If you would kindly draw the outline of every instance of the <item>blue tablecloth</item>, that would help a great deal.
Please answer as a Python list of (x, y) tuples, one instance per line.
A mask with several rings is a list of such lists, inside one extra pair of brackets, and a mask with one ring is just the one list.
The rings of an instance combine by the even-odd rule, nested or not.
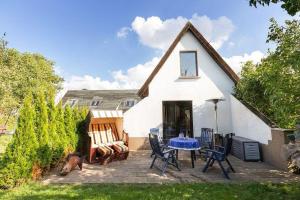
[(169, 141), (168, 146), (171, 148), (177, 149), (190, 150), (196, 150), (200, 149), (200, 145), (198, 140), (194, 138), (181, 138), (177, 137), (175, 138), (171, 138)]

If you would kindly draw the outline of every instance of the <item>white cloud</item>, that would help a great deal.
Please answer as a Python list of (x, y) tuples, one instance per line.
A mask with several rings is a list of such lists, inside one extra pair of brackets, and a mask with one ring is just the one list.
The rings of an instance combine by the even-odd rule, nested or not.
[(235, 43), (231, 41), (232, 42), (228, 42), (228, 47), (231, 48), (235, 46)]
[(153, 16), (146, 19), (142, 17), (136, 17), (131, 25), (132, 30), (137, 34), (141, 43), (152, 48), (160, 49), (164, 50), (167, 49), (176, 36), (186, 23), (187, 21), (191, 21), (192, 23), (217, 50), (222, 46), (225, 41), (227, 41), (230, 35), (234, 31), (234, 26), (231, 20), (224, 16), (220, 17), (217, 19), (211, 19), (206, 16), (199, 16), (195, 14), (189, 19), (180, 16), (176, 18), (172, 18), (163, 20), (156, 16)]
[(249, 54), (245, 53), (244, 55), (240, 56), (233, 56), (228, 58), (224, 58), (224, 59), (234, 71), (238, 74), (240, 74), (242, 68), (242, 64), (248, 61), (253, 61), (254, 64), (259, 63), (264, 56), (264, 52), (263, 54), (262, 52), (257, 50), (258, 51), (253, 51), (253, 52)]
[(85, 89), (94, 90), (99, 89), (97, 90), (104, 89), (139, 89), (144, 82), (150, 74), (158, 62), (160, 58), (154, 57), (153, 59), (143, 64), (139, 64), (135, 66), (130, 68), (125, 72), (121, 70), (111, 72), (112, 81), (102, 79), (101, 77), (96, 77), (88, 75), (80, 76), (73, 76), (64, 83), (64, 88), (68, 90), (73, 89)]
[(122, 27), (117, 33), (117, 37), (120, 38), (126, 38), (128, 34), (131, 30), (131, 28), (127, 27)]
[(118, 89), (119, 87), (118, 83), (114, 81), (111, 81), (103, 80), (99, 77), (95, 77), (88, 75), (80, 76), (76, 76), (72, 75), (70, 79), (65, 82), (64, 87), (64, 88), (73, 89), (88, 89), (92, 90), (101, 89)]
[(155, 66), (156, 66), (160, 59), (161, 58), (155, 57), (153, 59), (143, 64), (139, 64), (135, 66), (128, 69), (125, 73), (122, 71), (121, 70), (112, 72), (113, 78), (115, 81), (119, 83), (122, 88), (140, 88), (141, 86), (145, 81), (153, 70)]

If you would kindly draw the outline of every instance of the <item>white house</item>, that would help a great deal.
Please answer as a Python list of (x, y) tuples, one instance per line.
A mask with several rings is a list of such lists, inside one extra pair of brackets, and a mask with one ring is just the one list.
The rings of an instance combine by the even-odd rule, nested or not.
[(160, 135), (166, 139), (177, 136), (179, 132), (184, 132), (191, 137), (200, 136), (201, 128), (215, 128), (215, 117), (214, 104), (205, 100), (216, 98), (222, 98), (226, 99), (218, 104), (218, 121), (220, 133), (232, 133), (252, 139), (257, 140), (263, 144), (268, 144), (268, 140), (271, 140), (271, 127), (269, 122), (265, 118), (250, 110), (241, 102), (232, 96), (234, 86), (240, 79), (210, 44), (189, 21), (178, 35), (158, 64), (139, 91), (138, 94), (142, 99), (134, 106), (124, 113), (124, 130), (129, 133), (130, 140), (129, 143), (131, 149), (142, 149), (147, 143), (147, 139), (150, 128), (159, 128)]

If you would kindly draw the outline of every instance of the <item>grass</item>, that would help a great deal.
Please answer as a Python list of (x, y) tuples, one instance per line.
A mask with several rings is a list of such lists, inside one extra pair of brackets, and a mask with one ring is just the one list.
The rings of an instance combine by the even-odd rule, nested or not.
[(287, 200), (294, 199), (299, 199), (300, 195), (300, 183), (280, 184), (275, 184), (267, 183), (263, 184), (257, 183), (229, 184), (208, 184), (204, 183), (198, 184), (165, 184), (161, 185), (157, 184), (87, 184), (77, 185), (67, 184), (59, 185), (55, 184), (49, 185), (44, 185), (37, 183), (32, 183), (5, 191), (0, 191), (0, 199), (20, 199), (24, 200), (47, 199), (99, 199), (108, 200), (115, 199), (119, 200), (132, 199), (151, 199), (155, 200), (162, 199), (180, 200), (189, 199), (231, 199), (237, 199), (241, 200), (248, 199), (270, 199), (274, 200), (281, 199)]
[(7, 134), (3, 135), (0, 135), (0, 159), (1, 157), (5, 151), (6, 147), (10, 141), (12, 137), (12, 135), (8, 135)]

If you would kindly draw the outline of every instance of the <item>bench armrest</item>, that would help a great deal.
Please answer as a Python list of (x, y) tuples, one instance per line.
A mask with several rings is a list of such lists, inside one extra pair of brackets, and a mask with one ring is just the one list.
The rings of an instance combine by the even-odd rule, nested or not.
[(127, 132), (123, 131), (122, 141), (123, 141), (126, 146), (128, 146), (129, 141), (129, 137)]
[(88, 136), (91, 137), (92, 137), (93, 133), (92, 132), (88, 132)]

